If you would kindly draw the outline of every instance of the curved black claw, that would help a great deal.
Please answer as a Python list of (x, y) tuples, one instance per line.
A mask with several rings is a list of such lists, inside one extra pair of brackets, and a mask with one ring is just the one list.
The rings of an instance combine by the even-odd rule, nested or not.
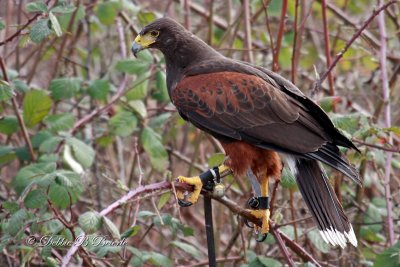
[(263, 233), (261, 237), (256, 239), (257, 242), (264, 242), (266, 239), (268, 235), (268, 233), (265, 233), (264, 235)]
[(179, 199), (178, 200), (178, 204), (182, 207), (188, 207), (192, 205), (193, 203), (191, 202)]
[(251, 223), (246, 219), (244, 219), (244, 224), (248, 227), (252, 229), (254, 228), (254, 225), (253, 224), (249, 224)]

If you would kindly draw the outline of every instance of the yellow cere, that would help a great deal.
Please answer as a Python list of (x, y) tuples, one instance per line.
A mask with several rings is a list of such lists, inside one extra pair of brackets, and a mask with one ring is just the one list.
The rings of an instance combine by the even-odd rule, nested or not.
[(152, 36), (152, 35), (148, 33), (144, 35), (143, 36), (139, 35), (135, 38), (135, 42), (138, 44), (139, 44), (144, 48), (150, 45), (156, 41), (156, 37)]

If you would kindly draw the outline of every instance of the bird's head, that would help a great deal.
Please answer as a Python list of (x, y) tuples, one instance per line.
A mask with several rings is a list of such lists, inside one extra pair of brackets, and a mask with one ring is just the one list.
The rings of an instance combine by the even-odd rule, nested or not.
[(181, 34), (186, 32), (183, 26), (173, 20), (169, 18), (162, 18), (154, 21), (148, 25), (144, 27), (137, 37), (135, 39), (132, 45), (131, 49), (135, 57), (139, 51), (149, 48), (156, 48), (164, 52), (164, 51), (174, 49), (174, 44), (176, 44), (177, 39)]

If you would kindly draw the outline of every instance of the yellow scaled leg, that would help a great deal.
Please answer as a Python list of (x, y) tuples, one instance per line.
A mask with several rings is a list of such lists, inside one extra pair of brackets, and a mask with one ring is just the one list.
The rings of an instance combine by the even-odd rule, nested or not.
[[(255, 217), (262, 220), (262, 226), (260, 227), (256, 224), (255, 227), (256, 232), (260, 232), (264, 236), (263, 237), (260, 241), (262, 242), (266, 237), (269, 232), (269, 226), (270, 212), (269, 208), (267, 209), (250, 209), (249, 212)], [(268, 175), (267, 177), (266, 175), (262, 177), (261, 182), (261, 196), (263, 197), (267, 197), (268, 195), (268, 188), (269, 182)]]
[[(203, 175), (202, 173), (201, 175), (192, 177), (188, 177), (180, 176), (176, 179), (176, 182), (179, 182), (188, 184), (193, 186), (194, 190), (191, 192), (186, 192), (179, 190), (177, 190), (177, 195), (178, 201), (181, 206), (190, 206), (198, 201), (199, 196), (201, 192), (203, 185), (202, 179), (199, 177)], [(226, 174), (231, 172), (229, 167), (228, 167), (224, 165), (219, 165), (218, 168), (219, 175), (222, 177)], [(213, 172), (215, 172), (214, 169)]]
[(194, 186), (194, 190), (190, 193), (184, 192), (180, 190), (177, 190), (177, 197), (180, 205), (183, 206), (189, 206), (197, 202), (198, 199), (203, 185), (201, 180), (199, 176), (189, 177), (180, 176), (175, 180), (178, 182), (189, 184)]

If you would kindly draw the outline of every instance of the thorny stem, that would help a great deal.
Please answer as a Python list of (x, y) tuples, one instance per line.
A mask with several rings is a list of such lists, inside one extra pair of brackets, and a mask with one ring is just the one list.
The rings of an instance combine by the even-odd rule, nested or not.
[(344, 48), (338, 53), (333, 61), (327, 70), (321, 75), (319, 80), (315, 83), (314, 88), (312, 92), (312, 96), (316, 95), (315, 94), (319, 89), (324, 80), (326, 79), (329, 74), (337, 64), (339, 60), (343, 57), (344, 54), (354, 42), (357, 38), (359, 38), (362, 33), (366, 28), (380, 12), (384, 10), (394, 3), (398, 3), (398, 0), (392, 0), (381, 6), (373, 12), (370, 16), (346, 44)]
[[(385, 127), (391, 127), (391, 120), (390, 93), (387, 71), (386, 56), (387, 44), (386, 37), (385, 15), (383, 12), (378, 15), (378, 21), (380, 36), (380, 57), (379, 55), (383, 95), (384, 109)], [(387, 150), (386, 155), (385, 171), (384, 182), (385, 196), (387, 212), (387, 221), (388, 233), (389, 245), (392, 246), (394, 245), (394, 239), (393, 217), (391, 196), (390, 189), (390, 183), (391, 165), (393, 153)], [(389, 138), (388, 143), (392, 145), (392, 136), (389, 132)], [(380, 4), (383, 1), (379, 1)]]
[[(57, 59), (54, 68), (53, 73), (53, 77), (57, 77), (56, 76), (58, 72), (58, 67), (62, 57), (63, 52), (69, 36), (69, 34), (64, 34), (61, 44), (60, 48), (58, 50)], [(77, 12), (78, 12), (79, 8), (78, 8), (80, 4), (80, 0), (78, 0), (76, 4), (77, 7), (73, 13), (68, 23), (67, 30), (67, 32), (71, 32), (71, 30), (73, 26)]]
[[(23, 135), (23, 137), (28, 148), (32, 161), (35, 161), (35, 156), (29, 134), (26, 127), (23, 119), (18, 109), (18, 105), (15, 94), (11, 97), (13, 109), (18, 121), (18, 123)], [(9, 82), (8, 76), (7, 74), (4, 61), (2, 57), (0, 57), (0, 66), (2, 73), (3, 78), (8, 84)]]
[(249, 0), (244, 0), (243, 3), (244, 14), (245, 34), (245, 39), (244, 46), (247, 50), (248, 49), (244, 54), (245, 58), (244, 56), (245, 61), (252, 62), (253, 62), (253, 54), (251, 50), (252, 46), (251, 29), (250, 10), (250, 5)]
[(280, 20), (278, 34), (276, 43), (276, 47), (274, 48), (273, 59), (273, 63), (272, 70), (275, 71), (279, 70), (279, 65), (278, 60), (279, 62), (279, 57), (282, 41), (284, 32), (284, 28), (286, 19), (286, 16), (288, 4), (288, 0), (283, 0), (282, 2), (282, 6)]
[[(326, 64), (328, 68), (331, 64), (331, 55), (330, 42), (328, 26), (327, 17), (327, 0), (322, 0), (322, 6), (321, 4), (322, 12), (323, 27), (324, 37), (325, 48)], [(332, 72), (329, 72), (328, 74), (329, 90), (330, 96), (334, 96), (335, 94), (333, 76)], [(334, 101), (333, 103), (333, 111), (335, 111), (335, 107), (336, 103)]]

